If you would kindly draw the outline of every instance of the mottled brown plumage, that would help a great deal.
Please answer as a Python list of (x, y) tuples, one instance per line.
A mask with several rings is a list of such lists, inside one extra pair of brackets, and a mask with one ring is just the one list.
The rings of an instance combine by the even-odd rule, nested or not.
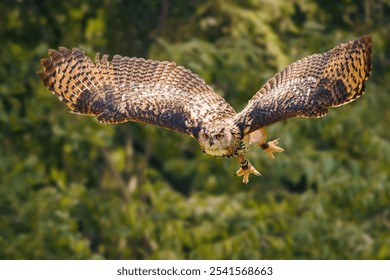
[(213, 156), (238, 158), (242, 167), (236, 174), (244, 177), (244, 183), (248, 182), (249, 174), (261, 175), (245, 158), (245, 152), (253, 146), (261, 146), (272, 159), (274, 152), (282, 152), (277, 140), (266, 142), (265, 127), (281, 120), (293, 117), (321, 117), (327, 114), (328, 108), (340, 106), (356, 99), (364, 93), (364, 83), (371, 73), (371, 52), (372, 44), (370, 36), (365, 36), (354, 41), (339, 45), (326, 53), (312, 55), (291, 64), (268, 81), (249, 101), (247, 106), (237, 115), (232, 107), (200, 78), (189, 70), (170, 62), (162, 62), (137, 58), (122, 57), (116, 54), (110, 62), (107, 55), (100, 57), (97, 53), (94, 63), (77, 48), (70, 50), (60, 46), (59, 51), (49, 49), (49, 57), (41, 60), (44, 71), (38, 72), (39, 77), (47, 87), (51, 91), (75, 113), (96, 116), (101, 123), (118, 123), (131, 121), (157, 125), (178, 132), (192, 136), (197, 140), (203, 151)]
[(348, 43), (339, 45), (326, 53), (310, 55), (288, 66), (269, 80), (252, 98), (243, 111), (238, 114), (235, 120), (242, 130), (248, 133), (282, 120), (293, 117), (321, 117), (327, 114), (328, 108), (340, 106), (355, 100), (364, 93), (364, 83), (371, 73), (371, 51), (372, 45), (370, 36), (366, 36)]

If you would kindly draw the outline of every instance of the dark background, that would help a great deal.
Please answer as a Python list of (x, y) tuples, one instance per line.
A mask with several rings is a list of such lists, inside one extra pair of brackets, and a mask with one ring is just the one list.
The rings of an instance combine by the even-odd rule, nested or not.
[[(0, 2), (0, 259), (386, 259), (390, 259), (390, 131), (390, 2), (385, 0), (371, 1), (330, 1), (316, 0), (270, 1), (199, 0), (129, 1), (115, 0), (68, 1), (21, 0)], [(316, 52), (321, 52), (365, 34), (373, 35), (373, 74), (367, 84), (366, 95), (354, 103), (331, 110), (327, 117), (320, 119), (295, 119), (278, 123), (267, 129), (270, 140), (280, 136), (280, 145), (287, 150), (270, 161), (260, 149), (253, 149), (248, 156), (264, 177), (251, 177), (251, 181), (246, 187), (235, 174), (239, 166), (234, 159), (217, 159), (203, 154), (194, 139), (156, 127), (130, 123), (115, 125), (101, 125), (93, 118), (69, 114), (63, 105), (38, 80), (36, 73), (40, 68), (39, 60), (47, 55), (47, 49), (61, 46), (81, 48), (93, 57), (95, 52), (126, 55), (173, 61), (190, 69), (201, 77), (239, 111), (267, 79), (293, 61)]]

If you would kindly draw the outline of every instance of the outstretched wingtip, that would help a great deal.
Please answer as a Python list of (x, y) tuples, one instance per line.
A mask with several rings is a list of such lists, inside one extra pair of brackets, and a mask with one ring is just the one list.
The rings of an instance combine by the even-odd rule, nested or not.
[(40, 61), (40, 62), (43, 68), (44, 67), (46, 69), (52, 66), (52, 63), (50, 59), (46, 58), (42, 58)]
[(372, 47), (373, 43), (372, 36), (370, 35), (364, 35), (356, 40), (363, 50), (364, 55), (366, 59), (366, 65), (367, 69), (366, 70), (367, 74), (365, 78), (366, 81), (371, 74), (372, 72), (371, 58), (372, 56)]
[(357, 39), (360, 40), (368, 42), (372, 42), (372, 36), (370, 35), (364, 35), (361, 37)]
[(371, 35), (365, 35), (361, 37), (356, 40), (358, 42), (365, 46), (366, 46), (371, 50), (373, 42), (373, 40)]
[(365, 35), (353, 41), (353, 43), (357, 44), (362, 48), (363, 48), (367, 56), (368, 55), (370, 58), (372, 51), (372, 47), (373, 43), (372, 36), (370, 35)]
[(44, 71), (40, 71), (36, 72), (37, 76), (42, 80), (45, 80), (47, 78), (48, 74)]
[(48, 49), (48, 55), (51, 56), (54, 52), (58, 52), (54, 49)]
[(365, 40), (370, 39), (373, 37), (369, 34), (363, 34), (365, 35), (361, 35), (357, 37), (355, 37), (357, 38), (352, 41), (362, 40)]
[(64, 47), (65, 46), (60, 46), (59, 49), (60, 52), (67, 51), (68, 51), (68, 48)]

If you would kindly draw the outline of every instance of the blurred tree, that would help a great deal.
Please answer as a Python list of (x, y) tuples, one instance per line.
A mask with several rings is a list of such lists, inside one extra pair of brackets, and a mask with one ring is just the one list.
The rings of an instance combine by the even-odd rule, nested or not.
[[(90, 0), (84, 1), (5, 0), (0, 5), (0, 151), (0, 259), (167, 259), (390, 259), (390, 158), (389, 108), (390, 68), (390, 2), (386, 0), (374, 1), (357, 1), (343, 0), (336, 3), (322, 0), (267, 1), (257, 0), (235, 1), (178, 0), (126, 1)], [(322, 51), (363, 34), (371, 34), (374, 38), (373, 75), (367, 85), (366, 95), (358, 102), (333, 111), (325, 118), (317, 120), (297, 119), (277, 124), (268, 130), (270, 137), (282, 136), (281, 143), (287, 152), (271, 162), (259, 151), (252, 152), (253, 161), (265, 175), (252, 181), (250, 186), (244, 187), (235, 175), (236, 162), (216, 159), (203, 155), (194, 140), (155, 127), (132, 124), (105, 126), (90, 118), (68, 114), (63, 107), (40, 83), (36, 77), (40, 58), (46, 56), (47, 49), (62, 45), (80, 47), (92, 55), (96, 51), (174, 61), (191, 69), (202, 77), (239, 110), (266, 80), (289, 63), (309, 54)]]

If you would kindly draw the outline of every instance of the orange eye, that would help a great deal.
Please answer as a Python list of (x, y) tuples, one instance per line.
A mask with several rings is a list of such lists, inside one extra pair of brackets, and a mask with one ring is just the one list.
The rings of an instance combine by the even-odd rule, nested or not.
[(223, 138), (223, 134), (217, 134), (216, 137), (219, 141), (220, 140)]
[(202, 135), (204, 139), (208, 139), (209, 137), (210, 136), (206, 133), (202, 133), (204, 134)]

